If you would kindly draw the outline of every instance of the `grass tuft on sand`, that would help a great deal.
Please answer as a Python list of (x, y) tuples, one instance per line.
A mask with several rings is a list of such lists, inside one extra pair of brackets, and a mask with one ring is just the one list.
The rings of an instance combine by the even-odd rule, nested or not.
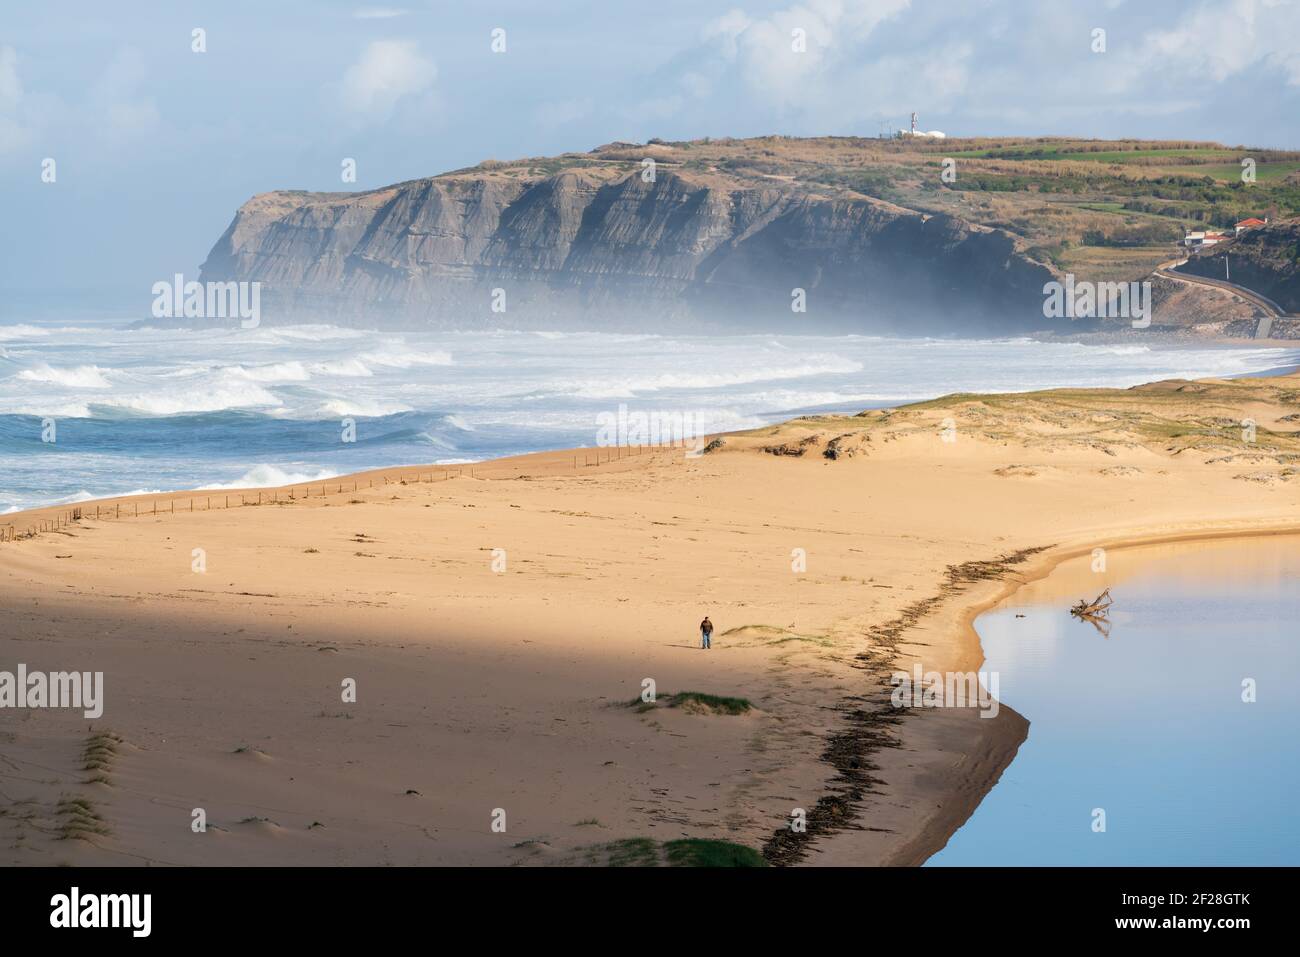
[(724, 840), (687, 838), (667, 842), (664, 846), (669, 866), (692, 867), (767, 867), (767, 863), (759, 852), (751, 848)]
[(687, 838), (660, 843), (651, 838), (638, 837), (618, 840), (592, 849), (588, 856), (588, 863), (613, 867), (768, 867), (760, 852), (746, 846), (723, 840)]
[(752, 703), (746, 698), (719, 696), (705, 693), (690, 691), (685, 691), (671, 695), (670, 707), (678, 707), (694, 705), (712, 712), (733, 715), (744, 714), (752, 709)]
[(732, 715), (745, 714), (753, 708), (752, 703), (746, 698), (722, 696), (692, 691), (686, 691), (673, 694), (659, 694), (655, 701), (647, 702), (638, 697), (628, 702), (626, 706), (634, 708), (639, 714), (655, 709), (661, 705), (673, 708), (682, 708), (699, 713), (712, 713)]

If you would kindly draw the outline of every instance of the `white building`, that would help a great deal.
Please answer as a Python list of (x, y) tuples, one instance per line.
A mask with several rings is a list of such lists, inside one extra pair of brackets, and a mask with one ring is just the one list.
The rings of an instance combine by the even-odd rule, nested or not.
[(1179, 245), (1191, 248), (1202, 248), (1212, 246), (1231, 238), (1228, 234), (1219, 232), (1199, 231), (1189, 231)]
[(946, 139), (946, 133), (939, 131), (919, 131), (917, 128), (917, 113), (913, 112), (911, 115), (911, 125), (910, 130), (903, 130), (899, 132), (899, 136), (908, 136), (925, 138)]

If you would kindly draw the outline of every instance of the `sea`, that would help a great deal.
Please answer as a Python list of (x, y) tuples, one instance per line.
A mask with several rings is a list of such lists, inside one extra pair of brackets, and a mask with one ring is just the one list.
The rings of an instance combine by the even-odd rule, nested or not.
[(40, 316), (0, 322), (0, 514), (42, 505), (72, 503), (97, 497), (196, 488), (253, 488), (312, 481), (364, 469), (405, 464), (464, 463), (513, 454), (607, 443), (609, 422), (639, 414), (685, 424), (695, 435), (756, 427), (805, 413), (862, 411), (957, 392), (1001, 392), (1058, 387), (1124, 387), (1165, 378), (1245, 375), (1300, 364), (1300, 350), (1093, 344), (1025, 338), (968, 340), (767, 334), (711, 336), (544, 331), (385, 331), (328, 324), (191, 329), (162, 322), (148, 326), (111, 317)]

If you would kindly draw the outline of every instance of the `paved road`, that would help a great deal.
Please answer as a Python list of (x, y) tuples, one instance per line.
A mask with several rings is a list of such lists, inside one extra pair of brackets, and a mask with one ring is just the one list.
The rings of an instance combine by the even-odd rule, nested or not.
[(1212, 286), (1230, 290), (1259, 308), (1264, 314), (1257, 323), (1254, 338), (1269, 338), (1275, 318), (1298, 318), (1289, 315), (1281, 306), (1272, 300), (1258, 293), (1229, 281), (1175, 272), (1173, 267), (1187, 263), (1187, 258), (1167, 261), (1156, 268), (1155, 272), (1163, 277), (1189, 283)]

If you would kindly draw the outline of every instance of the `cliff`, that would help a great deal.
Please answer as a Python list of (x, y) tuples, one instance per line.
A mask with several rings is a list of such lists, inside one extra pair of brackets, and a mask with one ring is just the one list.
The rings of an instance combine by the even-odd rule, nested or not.
[[(1289, 313), (1300, 313), (1300, 217), (1277, 221), (1265, 227), (1248, 230), (1228, 242), (1217, 245), (1193, 257), (1176, 271), (1218, 279), (1230, 275), (1232, 281), (1272, 300)], [(1225, 270), (1225, 257), (1229, 260), (1227, 274)]]
[[(737, 178), (714, 170), (690, 170), (664, 161), (646, 183), (639, 163), (609, 148), (599, 160), (551, 172), (532, 165), (492, 164), (361, 193), (271, 192), (245, 202), (202, 266), (202, 281), (260, 281), (264, 322), (318, 320), (388, 324), (430, 323), (451, 328), (500, 327), (700, 330), (745, 329), (971, 334), (1018, 332), (1051, 327), (1042, 315), (1043, 283), (1055, 278), (1052, 269), (1023, 255), (1012, 234), (945, 215), (925, 214), (868, 196), (813, 188), (778, 177)], [(795, 288), (806, 291), (806, 313), (791, 310)]]

